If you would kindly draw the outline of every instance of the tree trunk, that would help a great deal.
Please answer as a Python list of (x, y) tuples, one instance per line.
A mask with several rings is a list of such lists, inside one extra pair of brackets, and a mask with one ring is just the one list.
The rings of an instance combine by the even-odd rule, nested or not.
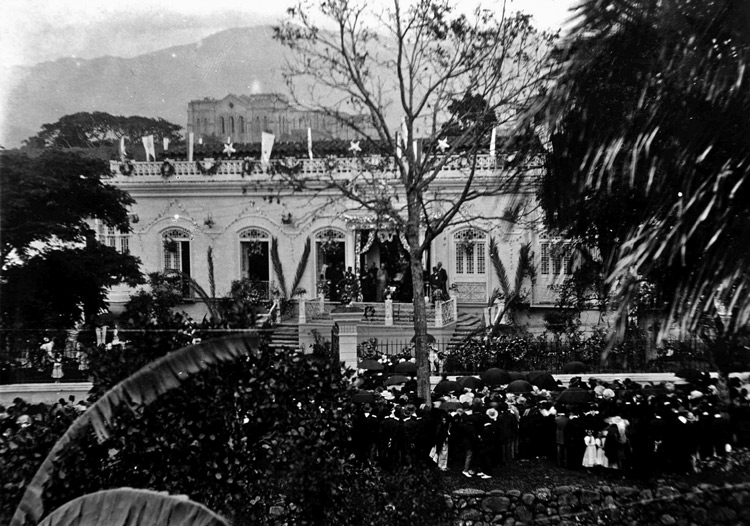
[(430, 374), (429, 353), (426, 339), (427, 331), (427, 316), (424, 292), (424, 285), (422, 261), (423, 252), (420, 248), (419, 229), (419, 210), (415, 198), (409, 195), (409, 218), (406, 230), (406, 236), (409, 247), (413, 292), (415, 342), (415, 354), (417, 370), (418, 395), (427, 405), (431, 407), (431, 395)]

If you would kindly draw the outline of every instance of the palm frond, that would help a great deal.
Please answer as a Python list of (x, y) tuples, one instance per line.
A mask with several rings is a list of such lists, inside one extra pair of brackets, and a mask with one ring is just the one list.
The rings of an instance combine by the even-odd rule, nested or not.
[(308, 262), (309, 256), (311, 252), (311, 241), (308, 236), (300, 260), (298, 264), (294, 279), (292, 288), (290, 292), (293, 296), (296, 292), (301, 282)]
[(207, 250), (207, 256), (208, 276), (211, 295), (211, 299), (216, 298), (215, 272), (214, 266), (213, 249), (210, 245)]
[(490, 258), (494, 269), (502, 290), (502, 293), (507, 297), (511, 295), (510, 285), (505, 267), (499, 256), (498, 249), (494, 238), (490, 237)]
[(529, 277), (533, 283), (534, 280), (535, 282), (536, 270), (531, 257), (531, 243), (525, 243), (520, 247), (518, 262), (515, 279), (514, 292), (516, 294), (520, 293), (523, 285), (523, 281), (525, 277)]
[(166, 276), (176, 276), (188, 283), (191, 291), (198, 295), (204, 303), (209, 311), (209, 312), (214, 319), (220, 319), (220, 314), (214, 307), (212, 299), (198, 282), (189, 275), (176, 269), (170, 269), (165, 271)]
[(278, 249), (278, 240), (276, 237), (272, 237), (271, 250), (271, 256), (273, 268), (278, 280), (282, 297), (286, 299), (289, 295), (286, 286), (283, 268)]
[(205, 506), (182, 496), (174, 496), (146, 489), (118, 488), (87, 494), (70, 501), (56, 509), (41, 522), (38, 526), (96, 526), (101, 524), (114, 525), (134, 524), (133, 519), (137, 517), (137, 524), (158, 524), (162, 526), (228, 526), (228, 522), (222, 517)]
[(74, 421), (65, 433), (55, 444), (28, 485), (11, 521), (11, 526), (23, 526), (27, 520), (38, 522), (44, 510), (43, 497), (44, 488), (54, 472), (56, 462), (63, 452), (85, 432), (90, 424), (101, 442), (109, 436), (109, 427), (116, 409), (122, 405), (134, 408), (149, 404), (165, 393), (178, 387), (192, 375), (203, 371), (220, 362), (230, 362), (258, 350), (258, 338), (256, 332), (211, 340), (179, 349), (152, 362), (110, 389)]

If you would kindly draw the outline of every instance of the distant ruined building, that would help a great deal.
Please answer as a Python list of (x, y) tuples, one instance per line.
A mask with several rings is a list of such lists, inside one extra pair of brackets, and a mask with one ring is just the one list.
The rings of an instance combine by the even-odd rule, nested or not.
[(253, 143), (260, 142), (262, 132), (274, 133), (278, 141), (306, 141), (308, 126), (312, 131), (313, 140), (330, 139), (354, 140), (358, 135), (348, 127), (343, 125), (333, 117), (310, 111), (302, 110), (291, 105), (287, 97), (278, 93), (266, 94), (242, 95), (229, 94), (222, 99), (207, 98), (189, 101), (187, 131), (194, 133), (196, 138), (207, 139), (213, 137), (225, 142), (229, 136), (234, 143)]

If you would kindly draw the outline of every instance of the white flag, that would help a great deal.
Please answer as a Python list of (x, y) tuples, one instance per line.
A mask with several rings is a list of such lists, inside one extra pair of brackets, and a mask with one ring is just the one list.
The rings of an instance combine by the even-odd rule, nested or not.
[(261, 164), (264, 169), (267, 169), (270, 165), (270, 159), (273, 147), (275, 136), (269, 133), (264, 132), (262, 133), (261, 150)]
[(396, 151), (396, 156), (399, 161), (402, 157), (402, 153), (401, 136), (400, 132), (396, 131), (395, 133)]
[(314, 159), (313, 158), (312, 143), (312, 138), (311, 129), (312, 128), (308, 127), (307, 132), (307, 137), (308, 155), (310, 160)]
[(494, 127), (493, 126), (491, 134), (490, 147), (490, 157), (493, 158), (496, 156), (496, 128)]
[(163, 150), (166, 152), (168, 150), (170, 141), (169, 138), (165, 137), (163, 139)]
[(191, 162), (193, 161), (194, 151), (194, 133), (189, 131), (188, 136), (188, 161)]
[(405, 117), (402, 120), (402, 125), (401, 138), (403, 142), (403, 145), (405, 150), (409, 147), (410, 143), (408, 132), (408, 130)]
[(142, 141), (144, 146), (144, 148), (146, 155), (146, 161), (150, 160), (149, 156), (153, 157), (154, 162), (156, 159), (154, 141), (153, 134), (148, 136), (142, 137)]
[(120, 152), (121, 162), (125, 162), (126, 155), (125, 142), (125, 138), (124, 136), (120, 138)]

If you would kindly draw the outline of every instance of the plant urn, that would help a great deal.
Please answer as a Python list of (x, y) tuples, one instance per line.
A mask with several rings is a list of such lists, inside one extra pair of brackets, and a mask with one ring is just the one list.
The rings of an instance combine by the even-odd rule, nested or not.
[(364, 311), (362, 308), (351, 305), (340, 305), (332, 310), (330, 314), (333, 319), (338, 322), (347, 322), (351, 323), (360, 321), (363, 315)]

